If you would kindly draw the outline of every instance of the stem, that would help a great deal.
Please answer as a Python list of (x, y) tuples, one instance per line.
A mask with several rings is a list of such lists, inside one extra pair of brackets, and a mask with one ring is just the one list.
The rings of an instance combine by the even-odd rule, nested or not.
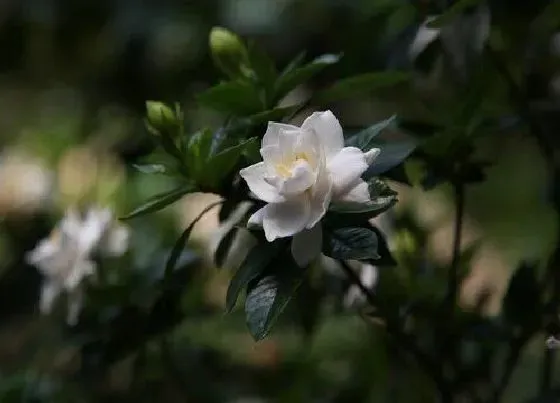
[(553, 370), (554, 359), (555, 355), (555, 350), (547, 348), (544, 353), (542, 370), (541, 377), (541, 385), (540, 389), (541, 395), (545, 394), (551, 389)]
[(456, 302), (458, 290), (460, 254), (461, 240), (465, 203), (464, 185), (460, 183), (454, 183), (454, 198), (456, 207), (455, 211), (454, 230), (452, 252), (452, 259), (448, 281), (448, 292), (446, 300), (446, 304), (449, 311), (449, 316), (453, 316), (454, 309)]
[(442, 403), (449, 403), (453, 402), (453, 394), (437, 363), (433, 361), (431, 357), (423, 351), (420, 348), (412, 337), (401, 329), (396, 319), (389, 315), (386, 309), (370, 290), (364, 285), (356, 272), (343, 261), (341, 259), (340, 263), (345, 273), (349, 278), (361, 291), (365, 295), (368, 302), (372, 307), (376, 307), (385, 321), (387, 331), (394, 339), (397, 343), (415, 357), (418, 363), (432, 378), (439, 392)]

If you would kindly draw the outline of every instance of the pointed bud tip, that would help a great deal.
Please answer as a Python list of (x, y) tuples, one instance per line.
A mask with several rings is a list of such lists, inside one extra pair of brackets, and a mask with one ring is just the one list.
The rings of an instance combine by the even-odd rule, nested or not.
[(147, 118), (149, 122), (153, 127), (157, 129), (161, 129), (174, 124), (177, 122), (177, 117), (174, 111), (168, 106), (161, 102), (157, 101), (150, 100), (146, 102)]
[(247, 64), (247, 51), (240, 37), (227, 29), (222, 27), (213, 27), (209, 36), (209, 44), (212, 55), (217, 66), (225, 73), (231, 76), (236, 76), (242, 73), (244, 64)]

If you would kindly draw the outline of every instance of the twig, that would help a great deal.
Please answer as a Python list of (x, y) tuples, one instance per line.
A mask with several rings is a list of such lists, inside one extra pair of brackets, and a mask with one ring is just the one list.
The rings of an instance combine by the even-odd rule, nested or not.
[(344, 271), (349, 278), (362, 292), (371, 306), (377, 308), (378, 311), (385, 320), (387, 332), (394, 338), (395, 342), (411, 354), (432, 378), (440, 394), (442, 403), (449, 403), (453, 401), (453, 394), (448, 386), (448, 382), (444, 377), (440, 367), (430, 356), (420, 349), (413, 338), (402, 330), (397, 321), (388, 313), (386, 309), (370, 290), (363, 284), (356, 272), (343, 261), (339, 261)]
[(448, 278), (448, 286), (446, 302), (447, 307), (449, 310), (449, 316), (452, 316), (456, 302), (458, 289), (459, 273), (461, 238), (463, 225), (465, 201), (464, 186), (462, 183), (455, 183), (454, 188), (455, 214), (452, 253), (452, 261), (450, 267), (450, 272)]

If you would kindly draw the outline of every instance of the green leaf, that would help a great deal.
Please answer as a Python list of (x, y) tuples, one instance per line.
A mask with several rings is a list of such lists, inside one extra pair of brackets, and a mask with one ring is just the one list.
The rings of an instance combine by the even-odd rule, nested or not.
[(132, 164), (133, 167), (140, 172), (146, 174), (163, 174), (167, 173), (167, 168), (165, 165), (161, 164)]
[(186, 194), (193, 192), (196, 190), (191, 184), (185, 185), (167, 192), (161, 193), (152, 197), (142, 205), (126, 215), (120, 218), (122, 220), (126, 220), (158, 211), (164, 208), (178, 200)]
[(223, 82), (199, 94), (197, 98), (200, 103), (207, 107), (215, 109), (221, 112), (228, 113), (239, 116), (247, 115), (257, 113), (263, 108), (258, 91), (252, 84), (245, 81), (238, 80), (234, 81)]
[(291, 60), (281, 73), (282, 77), (286, 76), (291, 73), (298, 68), (299, 68), (305, 59), (306, 53), (306, 51), (301, 51), (295, 58)]
[(189, 172), (195, 179), (199, 180), (201, 176), (205, 174), (206, 164), (209, 157), (214, 137), (213, 133), (208, 129), (204, 129), (197, 132), (190, 137), (187, 149), (185, 162)]
[(220, 241), (214, 255), (214, 260), (217, 267), (220, 268), (224, 265), (225, 260), (237, 233), (238, 227), (234, 227), (228, 231)]
[(323, 240), (323, 253), (333, 259), (348, 260), (378, 259), (377, 246), (378, 241), (375, 232), (365, 228), (357, 227), (350, 227), (348, 228), (340, 228), (327, 231)]
[(409, 81), (411, 78), (410, 73), (397, 71), (385, 71), (365, 74), (343, 79), (335, 83), (330, 87), (320, 92), (316, 96), (317, 102), (324, 103), (328, 103), (356, 96), (357, 95), (392, 86)]
[(260, 275), (274, 259), (280, 250), (281, 242), (274, 242), (272, 243), (263, 243), (258, 245), (251, 250), (231, 280), (227, 291), (226, 300), (226, 312), (231, 312), (235, 305), (239, 294), (249, 283)]
[(251, 43), (249, 47), (249, 63), (256, 76), (257, 81), (262, 87), (264, 89), (268, 100), (272, 95), (272, 90), (278, 75), (276, 68), (272, 59), (255, 44)]
[(428, 28), (440, 28), (448, 23), (467, 9), (475, 6), (484, 1), (485, 0), (458, 0), (441, 15), (431, 21), (427, 24)]
[(294, 294), (301, 283), (302, 279), (303, 270), (290, 270), (286, 267), (279, 267), (278, 274), (269, 275), (249, 284), (245, 306), (246, 322), (251, 334), (256, 341), (264, 339), (269, 333), (271, 328)]
[(395, 125), (397, 118), (395, 114), (387, 119), (377, 123), (363, 130), (347, 139), (346, 145), (356, 147), (364, 151), (369, 151), (373, 146), (373, 141), (384, 129)]
[(204, 171), (205, 175), (203, 176), (207, 185), (212, 186), (217, 186), (222, 178), (230, 174), (232, 169), (234, 168), (239, 158), (244, 152), (246, 150), (251, 149), (254, 145), (259, 143), (257, 136), (243, 141), (236, 145), (228, 148), (210, 157), (205, 165)]
[(204, 215), (219, 204), (222, 202), (220, 201), (209, 205), (204, 209), (200, 213), (183, 232), (177, 240), (174, 245), (165, 266), (165, 278), (169, 277), (173, 271), (189, 237), (194, 227)]
[(418, 144), (415, 140), (405, 140), (402, 141), (387, 143), (380, 146), (381, 151), (363, 176), (366, 179), (384, 174), (391, 169), (403, 163), (405, 159), (409, 157), (416, 148)]
[[(342, 55), (325, 54), (315, 59), (303, 67), (297, 67), (300, 62), (298, 58), (294, 59), (277, 80), (275, 88), (275, 99), (279, 100), (292, 90), (310, 79), (328, 66), (335, 64), (340, 60)], [(302, 57), (301, 55), (297, 57)]]

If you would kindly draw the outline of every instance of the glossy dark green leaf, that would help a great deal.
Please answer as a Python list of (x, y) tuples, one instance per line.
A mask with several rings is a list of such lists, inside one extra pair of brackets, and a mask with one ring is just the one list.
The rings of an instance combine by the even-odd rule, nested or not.
[(200, 213), (183, 232), (177, 240), (174, 245), (165, 266), (165, 278), (169, 277), (175, 268), (178, 261), (194, 227), (205, 214), (222, 202), (216, 202), (211, 204), (204, 209)]
[(359, 148), (364, 151), (369, 151), (373, 146), (373, 140), (384, 130), (396, 124), (397, 117), (394, 115), (390, 117), (367, 128), (352, 136), (346, 140), (346, 146), (351, 146)]
[(380, 72), (369, 73), (348, 78), (335, 82), (332, 86), (318, 93), (315, 99), (319, 102), (324, 103), (328, 103), (345, 99), (369, 93), (379, 89), (390, 87), (409, 81), (411, 78), (410, 73), (398, 71), (384, 71)]
[(193, 192), (197, 189), (191, 185), (185, 185), (167, 192), (161, 193), (150, 198), (149, 200), (126, 215), (120, 218), (120, 219), (124, 220), (133, 218), (158, 211), (177, 201), (186, 194)]
[(240, 116), (253, 114), (259, 112), (263, 107), (258, 91), (251, 83), (239, 80), (240, 81), (233, 81), (223, 82), (205, 91), (198, 95), (198, 99), (201, 104), (205, 106), (222, 112)]
[(252, 249), (247, 256), (231, 280), (227, 291), (226, 300), (226, 311), (231, 312), (235, 305), (239, 294), (250, 282), (258, 277), (276, 257), (280, 250), (282, 244), (279, 242), (261, 243)]
[(334, 259), (345, 260), (354, 260), (375, 259), (379, 258), (377, 251), (377, 237), (375, 233), (369, 229), (358, 227), (349, 227), (347, 228), (340, 228), (327, 230), (324, 235), (323, 242), (323, 253), (328, 256)]
[(485, 0), (458, 0), (442, 14), (427, 24), (428, 28), (439, 28), (447, 24), (464, 11), (469, 8), (476, 6)]
[(277, 101), (298, 86), (306, 82), (325, 68), (330, 65), (337, 63), (340, 59), (342, 55), (325, 54), (319, 57), (302, 67), (296, 67), (300, 61), (296, 58), (290, 65), (288, 69), (287, 67), (277, 81), (275, 88), (275, 97)]
[(410, 156), (417, 146), (417, 142), (411, 139), (409, 140), (387, 143), (379, 146), (381, 150), (380, 154), (376, 158), (363, 176), (363, 177), (367, 179), (372, 177), (381, 175), (404, 162), (405, 159)]
[(237, 227), (233, 227), (232, 229), (228, 231), (220, 241), (214, 255), (214, 260), (217, 267), (220, 268), (224, 265), (225, 260), (231, 247), (237, 233), (238, 229)]
[(292, 270), (286, 267), (278, 267), (278, 274), (272, 274), (261, 278), (251, 283), (248, 288), (245, 304), (245, 312), (247, 325), (251, 334), (256, 341), (262, 340), (267, 336), (278, 317), (283, 311), (301, 283), (304, 271), (300, 270)]

